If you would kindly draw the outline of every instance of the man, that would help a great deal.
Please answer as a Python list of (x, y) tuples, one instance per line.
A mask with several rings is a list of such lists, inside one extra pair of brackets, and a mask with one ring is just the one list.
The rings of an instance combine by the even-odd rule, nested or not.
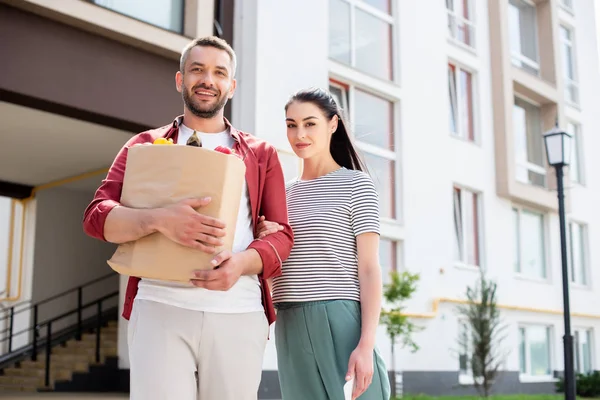
[[(263, 356), (269, 328), (276, 317), (266, 280), (280, 274), (281, 264), (289, 255), (293, 242), (293, 234), (288, 222), (283, 174), (275, 148), (251, 135), (237, 130), (223, 117), (225, 103), (234, 96), (235, 86), (236, 55), (228, 44), (215, 36), (194, 40), (182, 52), (179, 70), (176, 74), (176, 87), (183, 97), (184, 111), (172, 124), (135, 135), (120, 151), (84, 216), (84, 230), (90, 236), (117, 244), (136, 240), (157, 231), (175, 242), (214, 254), (214, 271), (197, 271), (189, 285), (129, 277), (123, 315), (129, 322), (128, 333), (131, 379), (131, 400), (256, 400), (261, 377)], [(158, 137), (172, 138), (176, 144), (199, 145), (213, 150), (216, 146), (227, 146), (243, 156), (247, 170), (232, 252), (214, 253), (228, 227), (223, 222), (201, 214), (201, 207), (209, 203), (211, 199), (189, 199), (164, 208), (142, 210), (130, 209), (119, 204), (128, 148), (137, 144), (151, 143)], [(280, 231), (260, 239), (254, 239), (260, 215), (283, 226)], [(211, 171), (197, 171), (199, 175)]]

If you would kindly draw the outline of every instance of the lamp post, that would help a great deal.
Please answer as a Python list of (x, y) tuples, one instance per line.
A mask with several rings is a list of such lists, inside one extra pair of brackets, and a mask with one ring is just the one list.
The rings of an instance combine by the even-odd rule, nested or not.
[(558, 124), (555, 128), (544, 134), (544, 138), (548, 163), (555, 168), (556, 172), (559, 212), (562, 268), (562, 275), (564, 318), (564, 334), (563, 338), (564, 348), (564, 387), (566, 400), (576, 400), (576, 385), (574, 372), (573, 353), (573, 338), (571, 332), (569, 294), (569, 281), (567, 257), (565, 209), (564, 202), (563, 167), (569, 165), (572, 151), (572, 135), (559, 129)]

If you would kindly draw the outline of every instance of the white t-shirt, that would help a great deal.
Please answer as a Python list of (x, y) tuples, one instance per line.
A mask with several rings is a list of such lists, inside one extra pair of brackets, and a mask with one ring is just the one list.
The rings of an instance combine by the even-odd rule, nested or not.
[[(137, 298), (154, 301), (182, 308), (200, 311), (219, 313), (233, 313), (263, 311), (261, 290), (258, 278), (255, 274), (254, 276), (242, 276), (236, 284), (228, 291), (214, 291), (196, 287), (189, 283), (170, 282), (150, 279), (143, 279), (139, 282)], [(236, 227), (232, 252), (236, 253), (244, 251), (254, 239), (251, 210), (246, 182), (244, 179), (243, 190)], [(234, 140), (228, 129), (219, 133), (206, 133), (196, 132), (202, 143), (202, 148), (213, 149), (219, 145), (224, 147), (233, 148)], [(177, 145), (185, 145), (194, 131), (182, 124), (179, 130)], [(199, 171), (200, 174), (206, 171)]]

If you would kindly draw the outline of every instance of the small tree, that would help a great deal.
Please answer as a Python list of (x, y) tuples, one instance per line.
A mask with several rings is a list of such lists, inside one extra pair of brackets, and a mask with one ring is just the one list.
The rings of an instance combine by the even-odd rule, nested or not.
[(392, 371), (396, 372), (395, 359), (395, 346), (398, 340), (402, 343), (402, 347), (409, 347), (414, 352), (418, 350), (418, 345), (412, 340), (412, 334), (422, 329), (412, 323), (407, 316), (401, 314), (404, 309), (403, 303), (407, 300), (411, 298), (416, 289), (416, 284), (419, 279), (419, 275), (410, 273), (406, 271), (399, 273), (393, 270), (390, 274), (391, 282), (384, 285), (384, 297), (390, 307), (389, 309), (382, 309), (380, 323), (386, 326), (388, 335), (391, 339), (392, 359)]
[(459, 307), (459, 314), (466, 320), (470, 330), (470, 335), (459, 338), (459, 346), (468, 349), (472, 352), (468, 358), (474, 381), (475, 386), (480, 395), (487, 398), (490, 394), (492, 386), (505, 359), (507, 354), (500, 350), (501, 343), (506, 337), (504, 333), (506, 326), (502, 324), (499, 311), (497, 307), (497, 283), (487, 279), (482, 271), (479, 281), (474, 287), (466, 287), (467, 304)]

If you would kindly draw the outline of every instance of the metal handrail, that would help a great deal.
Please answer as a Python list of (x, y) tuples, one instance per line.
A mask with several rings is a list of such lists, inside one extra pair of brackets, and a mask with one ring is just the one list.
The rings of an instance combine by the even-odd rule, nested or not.
[[(103, 314), (103, 303), (111, 298), (118, 297), (120, 291), (115, 291), (86, 304), (78, 304), (77, 308), (40, 323), (37, 322), (38, 314), (37, 310), (38, 304), (34, 305), (34, 317), (33, 326), (16, 333), (13, 333), (4, 339), (0, 339), (0, 343), (9, 340), (9, 348), (13, 337), (33, 331), (33, 342), (31, 346), (31, 361), (37, 361), (37, 354), (38, 346), (41, 341), (39, 338), (39, 332), (42, 327), (46, 326), (45, 348), (45, 386), (50, 387), (50, 370), (52, 347), (53, 324), (60, 320), (76, 314), (80, 317), (75, 332), (77, 341), (81, 341), (82, 333), (81, 315), (83, 310), (94, 306), (97, 308), (96, 319), (95, 361), (99, 364), (101, 357), (101, 337)], [(18, 350), (14, 350), (15, 354), (19, 353), (24, 354)], [(29, 344), (22, 347), (30, 346)]]
[[(94, 284), (107, 279), (111, 277), (119, 276), (120, 275), (113, 273), (108, 274), (90, 281), (82, 285), (72, 288), (60, 293), (40, 301), (34, 304), (31, 304), (27, 307), (17, 311), (14, 311), (14, 316), (22, 312), (32, 310), (35, 306), (39, 306), (48, 303), (52, 301), (90, 286)], [(13, 309), (28, 302), (23, 302), (8, 309), (8, 312)], [(11, 315), (6, 315), (0, 318), (0, 322), (5, 321)]]

